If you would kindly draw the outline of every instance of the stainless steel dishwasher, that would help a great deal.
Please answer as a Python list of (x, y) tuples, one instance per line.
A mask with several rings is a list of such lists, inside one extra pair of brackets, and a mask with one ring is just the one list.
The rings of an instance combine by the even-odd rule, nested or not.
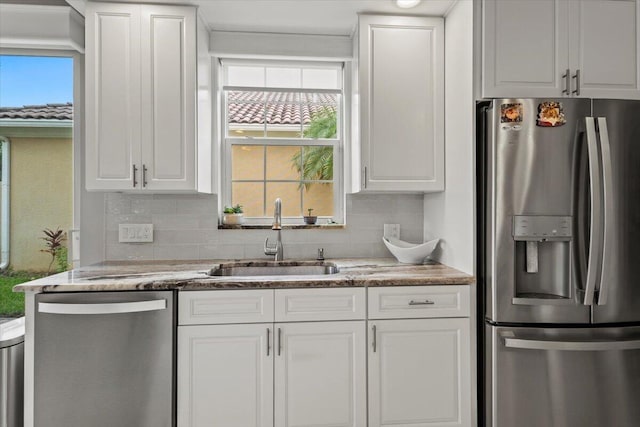
[(34, 367), (34, 427), (173, 427), (175, 423), (175, 316), (174, 291), (139, 291), (131, 292), (57, 293), (36, 295)]

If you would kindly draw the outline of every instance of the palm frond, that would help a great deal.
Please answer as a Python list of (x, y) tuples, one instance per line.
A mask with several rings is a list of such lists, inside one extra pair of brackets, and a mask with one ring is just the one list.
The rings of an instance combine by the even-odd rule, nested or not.
[[(290, 159), (296, 170), (301, 174), (302, 180), (333, 180), (333, 146), (305, 146)], [(329, 108), (325, 108), (314, 114), (309, 125), (305, 130), (303, 136), (307, 138), (320, 138), (324, 139), (335, 138), (337, 134), (337, 112)], [(303, 183), (307, 191), (312, 183), (307, 183)]]

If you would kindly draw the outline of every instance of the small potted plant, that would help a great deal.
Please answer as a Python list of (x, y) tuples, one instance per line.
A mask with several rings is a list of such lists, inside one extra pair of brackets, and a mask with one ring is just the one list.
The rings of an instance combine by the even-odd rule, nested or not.
[(317, 216), (312, 216), (312, 213), (313, 209), (311, 208), (306, 210), (308, 210), (308, 215), (307, 215), (303, 217), (305, 224), (311, 225), (316, 224), (317, 220)]
[(230, 207), (225, 205), (223, 212), (224, 213), (223, 218), (223, 224), (230, 225), (240, 225), (244, 223), (243, 209), (241, 205), (237, 203), (237, 205)]

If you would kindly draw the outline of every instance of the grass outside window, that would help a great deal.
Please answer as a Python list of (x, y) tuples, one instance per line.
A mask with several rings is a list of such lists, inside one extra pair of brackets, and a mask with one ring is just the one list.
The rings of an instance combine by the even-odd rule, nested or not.
[(25, 308), (24, 305), (24, 293), (20, 292), (17, 293), (12, 291), (13, 287), (19, 284), (45, 276), (43, 274), (28, 272), (6, 272), (1, 274), (0, 275), (0, 317), (19, 317), (24, 315)]

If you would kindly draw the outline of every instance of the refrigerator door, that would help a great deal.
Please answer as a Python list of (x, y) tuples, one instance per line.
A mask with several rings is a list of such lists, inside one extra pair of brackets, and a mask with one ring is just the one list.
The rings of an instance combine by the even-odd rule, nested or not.
[(603, 132), (603, 125), (599, 126), (603, 164), (604, 202), (604, 247), (602, 273), (599, 291), (596, 296), (592, 314), (594, 323), (640, 322), (640, 150), (638, 146), (640, 139), (640, 101), (602, 100), (593, 100), (593, 116), (606, 118), (610, 159), (609, 166), (606, 151), (607, 139)]
[[(494, 322), (533, 323), (590, 323), (590, 307), (584, 305), (584, 289), (588, 254), (585, 248), (589, 238), (584, 232), (589, 214), (589, 184), (587, 139), (584, 130), (585, 117), (591, 114), (591, 101), (587, 99), (496, 99), (485, 115), (487, 134), (479, 155), (486, 159), (484, 163), (484, 199), (486, 203), (485, 245), (486, 257), (486, 317)], [(540, 120), (543, 116), (551, 122)]]
[(637, 401), (640, 391), (640, 327), (612, 328), (520, 328), (496, 327), (486, 324), (486, 380), (485, 419), (487, 427), (601, 427), (605, 426), (634, 427), (640, 425), (640, 406)]

